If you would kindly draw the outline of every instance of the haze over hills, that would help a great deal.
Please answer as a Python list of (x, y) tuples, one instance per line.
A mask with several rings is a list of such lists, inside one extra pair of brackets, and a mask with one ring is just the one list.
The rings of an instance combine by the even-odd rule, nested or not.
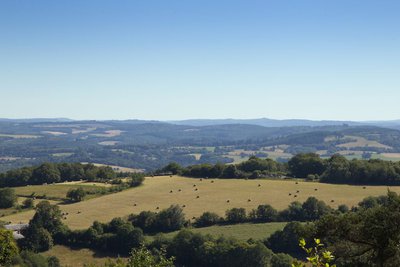
[(114, 165), (151, 171), (173, 161), (183, 165), (220, 162), (225, 163), (242, 161), (253, 155), (272, 158), (281, 161), (286, 161), (296, 154), (304, 152), (315, 152), (326, 158), (338, 152), (349, 158), (377, 158), (391, 160), (400, 160), (400, 127), (398, 121), (382, 122), (322, 121), (303, 120), (240, 119), (165, 121), (131, 120), (88, 120), (82, 121), (66, 119), (37, 119), (0, 119), (0, 170), (8, 170), (17, 167), (36, 164), (47, 161), (54, 162), (89, 162)]
[(283, 127), (306, 126), (325, 126), (346, 125), (351, 126), (372, 125), (386, 127), (400, 127), (400, 120), (390, 120), (360, 121), (323, 120), (295, 119), (272, 119), (266, 118), (244, 119), (236, 119), (232, 118), (224, 119), (197, 119), (175, 120), (162, 121), (160, 120), (144, 120), (138, 119), (116, 120), (77, 120), (66, 118), (28, 118), (20, 119), (0, 118), (0, 122), (32, 123), (43, 122), (85, 122), (83, 121), (91, 122), (95, 121), (100, 122), (127, 123), (132, 124), (155, 123), (166, 123), (178, 125), (199, 126), (209, 126), (231, 124), (241, 124), (256, 125), (266, 127)]

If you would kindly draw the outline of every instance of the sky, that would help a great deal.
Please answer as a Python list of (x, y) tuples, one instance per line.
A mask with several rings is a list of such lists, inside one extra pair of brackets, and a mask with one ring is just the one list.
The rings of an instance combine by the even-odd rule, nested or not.
[(173, 120), (196, 118), (252, 118), (334, 120), (385, 120), (400, 119), (400, 15), (400, 0), (278, 0), (274, 1), (238, 0), (167, 0), (125, 1), (79, 0), (1, 0), (0, 5), (0, 118), (46, 118), (65, 117), (73, 119), (140, 119)]

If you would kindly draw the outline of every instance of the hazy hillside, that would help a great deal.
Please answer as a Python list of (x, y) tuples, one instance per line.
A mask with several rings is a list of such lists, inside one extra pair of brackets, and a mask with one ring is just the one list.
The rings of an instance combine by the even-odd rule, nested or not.
[(27, 120), (0, 120), (0, 169), (4, 171), (11, 168), (40, 163), (46, 161), (90, 162), (115, 165), (148, 170), (152, 170), (174, 161), (184, 165), (200, 163), (231, 162), (241, 161), (252, 155), (272, 158), (285, 161), (294, 154), (302, 152), (316, 152), (323, 156), (329, 156), (335, 153), (340, 153), (350, 158), (372, 157), (395, 160), (400, 156), (400, 130), (371, 126), (351, 126), (347, 124), (315, 126), (266, 127), (252, 124), (222, 124), (202, 126), (181, 125), (155, 121), (130, 120), (124, 121), (70, 121), (66, 119)]

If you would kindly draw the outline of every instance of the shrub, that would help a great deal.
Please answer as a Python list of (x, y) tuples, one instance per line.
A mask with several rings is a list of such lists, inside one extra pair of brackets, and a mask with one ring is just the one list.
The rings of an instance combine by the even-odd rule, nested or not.
[(5, 189), (0, 189), (0, 208), (4, 209), (7, 208), (13, 207), (16, 202), (17, 198), (15, 194), (15, 190), (11, 188), (3, 188)]
[(231, 209), (226, 211), (226, 221), (232, 223), (240, 223), (245, 222), (247, 221), (246, 210), (243, 208), (233, 208)]
[(214, 225), (219, 223), (223, 220), (222, 219), (218, 214), (211, 212), (204, 212), (201, 216), (196, 219), (195, 223), (194, 223), (196, 227), (204, 227)]

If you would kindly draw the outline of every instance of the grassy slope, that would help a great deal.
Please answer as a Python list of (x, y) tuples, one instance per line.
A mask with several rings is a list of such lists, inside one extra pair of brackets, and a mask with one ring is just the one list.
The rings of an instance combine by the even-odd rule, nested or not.
[[(189, 230), (196, 233), (207, 234), (216, 237), (224, 236), (227, 237), (233, 237), (239, 240), (245, 241), (251, 238), (255, 240), (262, 240), (268, 237), (273, 233), (278, 230), (283, 229), (287, 222), (278, 222), (276, 223), (267, 223), (251, 224), (249, 223), (232, 225), (214, 226), (199, 228), (193, 228)], [(179, 231), (172, 232), (164, 235), (170, 239), (175, 236)]]
[(116, 255), (107, 255), (103, 253), (96, 252), (92, 250), (88, 249), (72, 249), (64, 246), (56, 245), (50, 250), (41, 254), (47, 257), (50, 256), (55, 256), (60, 259), (61, 266), (66, 267), (80, 267), (85, 265), (83, 264), (95, 264), (98, 266), (103, 266), (105, 262), (109, 259), (115, 259)]
[[(260, 204), (268, 203), (277, 209), (285, 209), (291, 201), (304, 201), (310, 196), (314, 196), (332, 206), (336, 207), (340, 204), (355, 205), (366, 196), (386, 195), (388, 187), (384, 186), (367, 186), (365, 190), (360, 186), (338, 185), (324, 184), (299, 181), (297, 185), (295, 181), (285, 180), (254, 180), (232, 179), (214, 179), (214, 184), (209, 180), (190, 179), (189, 177), (161, 177), (147, 178), (142, 186), (114, 194), (104, 196), (74, 204), (60, 206), (62, 210), (69, 213), (65, 221), (72, 229), (87, 228), (95, 219), (104, 222), (109, 221), (113, 218), (139, 212), (145, 210), (157, 211), (157, 207), (164, 209), (172, 204), (187, 205), (184, 209), (187, 218), (200, 215), (205, 211), (213, 211), (223, 216), (227, 209), (234, 207), (242, 207), (248, 210), (255, 208)], [(33, 210), (5, 217), (1, 220), (16, 222), (29, 220), (33, 214)], [(400, 193), (400, 187), (390, 187), (391, 190)], [(198, 191), (194, 190), (193, 184), (197, 185)], [(297, 193), (298, 197), (294, 197)]]

